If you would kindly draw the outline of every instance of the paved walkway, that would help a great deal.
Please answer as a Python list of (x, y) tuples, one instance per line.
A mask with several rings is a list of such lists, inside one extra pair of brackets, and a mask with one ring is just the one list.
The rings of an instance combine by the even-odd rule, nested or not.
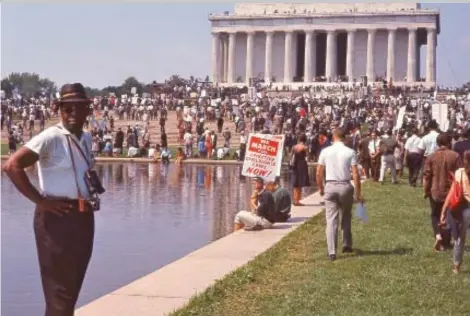
[(238, 231), (214, 242), (164, 267), (86, 305), (77, 310), (75, 316), (100, 316), (104, 315), (121, 316), (137, 315), (142, 316), (161, 316), (166, 315), (186, 305), (191, 298), (204, 290), (234, 270), (244, 265), (271, 247), (311, 217), (321, 212), (320, 197), (318, 192), (309, 196), (302, 201), (307, 205), (303, 207), (293, 207), (291, 221), (287, 223), (277, 223), (273, 229), (255, 232)]

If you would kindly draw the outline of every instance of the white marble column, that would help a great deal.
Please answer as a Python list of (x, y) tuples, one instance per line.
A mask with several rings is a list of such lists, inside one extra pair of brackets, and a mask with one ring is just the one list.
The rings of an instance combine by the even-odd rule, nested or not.
[(426, 70), (426, 82), (431, 83), (436, 81), (435, 72), (436, 74), (436, 29), (434, 28), (430, 28), (428, 29), (427, 30), (427, 37)]
[(253, 66), (254, 50), (253, 52), (254, 46), (254, 37), (255, 33), (253, 32), (247, 32), (247, 41), (246, 62), (245, 82), (247, 86), (250, 84), (250, 79), (253, 78)]
[(225, 71), (224, 67), (225, 61), (225, 39), (224, 35), (221, 34), (220, 37), (220, 43), (219, 45), (220, 47), (218, 51), (219, 51), (219, 55), (220, 57), (218, 61), (219, 73), (219, 82), (225, 82)]
[(285, 34), (285, 47), (284, 74), (284, 82), (291, 82), (293, 81), (292, 74), (292, 46), (293, 32), (288, 30)]
[(219, 78), (220, 72), (220, 66), (219, 68), (220, 62), (220, 51), (219, 53), (220, 47), (220, 35), (221, 34), (213, 32), (215, 33), (212, 33), (212, 80), (215, 84), (216, 83), (220, 81), (220, 76)]
[(326, 55), (325, 76), (327, 80), (336, 81), (337, 74), (336, 73), (337, 69), (336, 64), (337, 66), (337, 59), (336, 61), (337, 56), (336, 49), (336, 32), (332, 30), (328, 31), (327, 32)]
[(417, 51), (417, 28), (412, 28), (408, 29), (409, 33), (408, 40), (408, 52), (407, 73), (407, 82), (415, 82), (416, 80), (416, 73)]
[(271, 83), (272, 79), (272, 53), (273, 39), (274, 33), (272, 32), (267, 32), (266, 35), (265, 59), (265, 83), (267, 84)]
[(347, 45), (346, 66), (346, 74), (350, 83), (353, 82), (355, 70), (354, 69), (354, 62), (355, 40), (355, 34), (356, 34), (355, 30), (348, 30), (347, 35)]
[(305, 50), (304, 73), (304, 83), (308, 83), (312, 82), (313, 76), (315, 76), (316, 72), (313, 72), (313, 67), (315, 63), (316, 59), (314, 56), (316, 45), (315, 41), (316, 35), (313, 31), (306, 31), (305, 46)]
[(387, 75), (386, 80), (394, 82), (395, 80), (395, 49), (396, 33), (396, 29), (389, 29), (388, 32), (388, 36), (387, 57)]
[(366, 74), (368, 82), (368, 83), (372, 83), (375, 82), (375, 69), (374, 65), (375, 61), (375, 40), (376, 30), (374, 29), (369, 29), (368, 31), (367, 46), (367, 59)]
[(228, 54), (227, 76), (227, 83), (231, 84), (232, 83), (234, 82), (235, 60), (235, 49), (236, 33), (229, 33)]
[(223, 59), (223, 81), (226, 82), (227, 82), (228, 70), (228, 51), (229, 53), (228, 45), (228, 40), (229, 42), (228, 35), (226, 35), (224, 36), (223, 47), (224, 52)]

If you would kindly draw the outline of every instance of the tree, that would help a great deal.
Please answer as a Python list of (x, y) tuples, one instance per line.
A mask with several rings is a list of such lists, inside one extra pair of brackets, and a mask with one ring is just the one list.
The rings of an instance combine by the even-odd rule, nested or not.
[(57, 90), (55, 83), (47, 78), (41, 78), (38, 74), (34, 73), (12, 73), (2, 80), (2, 88), (6, 93), (7, 95), (11, 95), (15, 89), (20, 94), (29, 97), (37, 96), (40, 94), (49, 95), (56, 92)]
[(208, 74), (205, 78), (205, 82), (210, 82), (210, 78)]
[(179, 86), (189, 85), (189, 80), (183, 78), (178, 75), (173, 75), (168, 79), (166, 80), (166, 84), (170, 86), (170, 87)]
[(126, 79), (120, 87), (120, 94), (131, 94), (131, 91), (133, 87), (136, 87), (137, 89), (137, 93), (140, 94), (143, 92), (144, 88), (144, 84), (138, 81), (135, 77), (131, 76)]
[(94, 88), (87, 86), (85, 86), (85, 90), (88, 97), (93, 97), (103, 95), (103, 94), (102, 90)]
[(1, 90), (5, 91), (5, 93), (7, 96), (11, 96), (13, 92), (14, 87), (12, 85), (10, 81), (6, 78), (3, 78), (1, 82)]

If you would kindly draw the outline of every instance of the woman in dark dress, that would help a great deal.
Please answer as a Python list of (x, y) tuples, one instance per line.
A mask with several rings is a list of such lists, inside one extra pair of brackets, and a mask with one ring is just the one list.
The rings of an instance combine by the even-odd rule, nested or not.
[(307, 147), (306, 145), (307, 139), (305, 134), (301, 134), (298, 139), (298, 143), (292, 148), (291, 159), (293, 159), (291, 163), (292, 173), (293, 199), (293, 206), (304, 206), (300, 203), (302, 192), (302, 187), (310, 187), (310, 177), (308, 171), (308, 167), (306, 158), (307, 156)]

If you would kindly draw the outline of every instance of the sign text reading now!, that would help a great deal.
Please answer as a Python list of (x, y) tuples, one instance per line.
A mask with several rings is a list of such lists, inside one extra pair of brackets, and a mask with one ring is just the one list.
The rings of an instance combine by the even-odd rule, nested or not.
[(264, 177), (269, 175), (273, 172), (265, 169), (263, 169), (252, 167), (248, 167), (246, 171), (249, 175), (250, 174), (257, 176)]

